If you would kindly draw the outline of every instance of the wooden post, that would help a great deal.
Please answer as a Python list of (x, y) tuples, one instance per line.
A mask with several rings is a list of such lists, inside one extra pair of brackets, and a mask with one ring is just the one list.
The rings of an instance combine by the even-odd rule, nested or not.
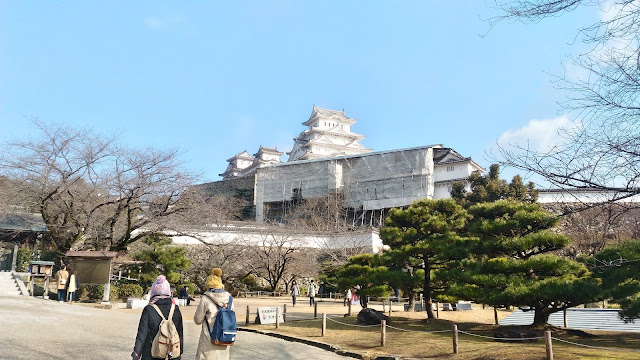
[(566, 328), (568, 327), (567, 320), (567, 309), (565, 309), (567, 308), (563, 309), (563, 319), (564, 327)]
[(279, 319), (280, 309), (278, 306), (276, 309), (276, 311), (275, 328), (278, 329), (279, 327), (279, 323), (280, 323)]
[(381, 346), (384, 347), (386, 342), (386, 320), (381, 320)]
[(317, 302), (314, 302), (314, 317), (312, 318), (316, 319), (317, 317)]
[(326, 332), (326, 313), (322, 313), (322, 329), (321, 336), (325, 336)]
[(49, 284), (50, 278), (51, 277), (47, 276), (45, 278), (44, 292), (43, 295), (43, 299), (49, 299), (48, 292), (49, 294)]
[(453, 348), (453, 352), (454, 354), (458, 354), (458, 332), (457, 325), (452, 325), (452, 334)]
[(546, 355), (546, 359), (549, 360), (553, 360), (553, 352), (552, 345), (551, 332), (549, 331), (545, 331), (544, 335), (545, 335)]
[(17, 256), (19, 248), (17, 243), (15, 243), (12, 255), (11, 271), (16, 271), (17, 263)]
[(384, 299), (383, 299), (382, 303), (383, 302), (382, 306), (383, 304), (383, 313), (387, 312), (386, 311), (386, 303)]
[(495, 325), (498, 325), (498, 320), (497, 307), (494, 306), (494, 319)]
[(286, 321), (287, 305), (288, 304), (284, 304), (283, 307), (283, 321), (287, 322)]
[(351, 308), (352, 304), (350, 300), (348, 302), (348, 314), (346, 315), (351, 316)]
[(439, 318), (439, 302), (436, 301), (436, 318)]
[(248, 305), (247, 304), (246, 311), (246, 318), (245, 325), (249, 325), (250, 317), (250, 309)]
[(391, 316), (392, 310), (392, 302), (390, 299), (389, 304), (389, 317)]

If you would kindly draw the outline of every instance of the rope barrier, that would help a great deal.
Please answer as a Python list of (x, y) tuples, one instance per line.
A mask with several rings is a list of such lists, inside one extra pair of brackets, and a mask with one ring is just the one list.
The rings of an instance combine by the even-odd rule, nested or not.
[(311, 320), (318, 319), (320, 318), (306, 317), (298, 316), (287, 313), (286, 315), (287, 319), (290, 318), (296, 318), (306, 320)]
[[(593, 349), (613, 351), (632, 352), (640, 352), (638, 349), (631, 349), (607, 347), (597, 346), (582, 344), (554, 337), (550, 339), (576, 346)], [(546, 337), (540, 336), (541, 337), (518, 338), (501, 338), (476, 334), (459, 330), (456, 332), (471, 336), (481, 338), (492, 340), (511, 341), (524, 341), (544, 339)], [(373, 327), (378, 327), (381, 325), (364, 325), (350, 324), (335, 320), (334, 318), (344, 317), (341, 315), (327, 315), (325, 319), (345, 326), (366, 328)], [(388, 328), (400, 331), (419, 333), (427, 333), (427, 334), (451, 332), (451, 330), (436, 330), (432, 331), (416, 330), (398, 328), (390, 325), (386, 325)], [(304, 317), (288, 314), (286, 314), (287, 318), (296, 318), (304, 320), (315, 320), (321, 318), (313, 318)]]
[(328, 320), (337, 323), (347, 326), (356, 327), (379, 327), (379, 325), (359, 325), (349, 324), (337, 321), (333, 319), (329, 318), (326, 319)]
[(424, 333), (438, 333), (451, 332), (451, 330), (446, 330), (428, 331), (416, 330), (404, 329), (395, 327), (388, 325), (387, 326), (387, 327), (393, 329), (401, 331), (409, 332)]
[(640, 352), (640, 350), (632, 349), (615, 348), (607, 347), (602, 347), (583, 344), (573, 342), (565, 340), (558, 338), (552, 337), (553, 340), (556, 340), (565, 343), (578, 346), (595, 349), (606, 350), (620, 351), (635, 352)]
[(476, 337), (495, 340), (515, 341), (532, 340), (544, 339), (544, 337), (540, 337), (522, 338), (499, 338), (481, 335), (471, 333), (459, 330), (458, 331), (458, 332), (464, 334)]

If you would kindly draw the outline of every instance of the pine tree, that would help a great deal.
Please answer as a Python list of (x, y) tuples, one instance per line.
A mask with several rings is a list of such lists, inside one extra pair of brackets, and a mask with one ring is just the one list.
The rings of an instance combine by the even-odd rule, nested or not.
[(436, 275), (437, 271), (453, 265), (455, 259), (463, 259), (467, 254), (465, 243), (470, 240), (463, 235), (469, 217), (466, 211), (452, 199), (443, 199), (441, 200), (425, 200), (419, 201), (405, 209), (392, 209), (389, 214), (384, 227), (380, 229), (380, 236), (385, 244), (390, 246), (392, 250), (403, 254), (406, 260), (405, 264), (415, 270), (421, 270), (423, 274), (422, 285), (428, 318), (435, 318), (432, 308), (432, 298), (444, 292), (449, 283)]
[(606, 248), (591, 258), (588, 262), (594, 269), (594, 273), (601, 278), (605, 294), (610, 300), (620, 305), (622, 309), (620, 315), (625, 321), (629, 321), (640, 318), (640, 241), (634, 240), (615, 246)]
[(552, 215), (545, 211), (537, 204), (524, 203), (510, 200), (504, 200), (491, 203), (483, 203), (469, 207), (469, 213), (473, 216), (468, 229), (475, 242), (470, 248), (470, 258), (462, 262), (462, 269), (453, 269), (449, 274), (456, 283), (451, 289), (452, 293), (461, 297), (494, 306), (515, 306), (534, 311), (534, 326), (542, 326), (546, 323), (550, 314), (571, 307), (593, 301), (599, 297), (600, 289), (598, 280), (593, 278), (585, 265), (567, 258), (560, 257), (551, 253), (568, 245), (569, 240), (566, 236), (549, 231), (558, 222)]
[(455, 182), (452, 186), (451, 197), (455, 199), (461, 204), (468, 206), (479, 203), (510, 199), (524, 202), (533, 203), (537, 201), (539, 192), (531, 181), (526, 186), (519, 175), (515, 175), (510, 183), (505, 180), (499, 178), (500, 172), (500, 166), (496, 164), (491, 165), (488, 173), (484, 176), (477, 172), (472, 174), (468, 180), (470, 186), (471, 192), (467, 192), (463, 182)]
[(358, 287), (357, 294), (360, 297), (362, 306), (367, 308), (367, 296), (388, 296), (392, 289), (386, 283), (386, 274), (388, 270), (386, 266), (382, 265), (378, 255), (368, 254), (362, 254), (350, 257), (347, 263), (337, 268), (336, 273), (338, 281), (338, 287), (344, 289)]
[(409, 305), (408, 311), (413, 311), (415, 303), (415, 295), (422, 289), (424, 281), (424, 271), (422, 268), (422, 262), (417, 258), (406, 252), (399, 250), (390, 249), (380, 255), (380, 261), (387, 267), (388, 271), (383, 276), (387, 284), (393, 289), (400, 289), (408, 299)]
[(142, 261), (140, 278), (142, 285), (150, 286), (159, 274), (165, 275), (170, 284), (177, 285), (180, 280), (181, 275), (181, 271), (187, 269), (190, 265), (185, 249), (181, 247), (171, 245), (172, 241), (169, 237), (159, 234), (155, 234), (144, 237), (142, 241), (149, 247), (136, 253), (134, 257), (137, 261)]

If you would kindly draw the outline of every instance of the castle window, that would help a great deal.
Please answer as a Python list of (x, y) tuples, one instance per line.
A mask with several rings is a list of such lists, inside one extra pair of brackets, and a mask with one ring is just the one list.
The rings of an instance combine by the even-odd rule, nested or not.
[(454, 166), (447, 166), (446, 171), (454, 171)]

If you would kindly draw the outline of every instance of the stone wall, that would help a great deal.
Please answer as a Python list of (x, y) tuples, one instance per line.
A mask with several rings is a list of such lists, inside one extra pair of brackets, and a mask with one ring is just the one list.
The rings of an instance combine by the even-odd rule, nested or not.
[(199, 189), (209, 196), (220, 195), (228, 197), (234, 197), (243, 199), (248, 201), (250, 205), (244, 208), (242, 212), (243, 218), (247, 220), (251, 220), (255, 218), (254, 192), (255, 176), (253, 175), (220, 181), (205, 183), (196, 185), (195, 188)]

